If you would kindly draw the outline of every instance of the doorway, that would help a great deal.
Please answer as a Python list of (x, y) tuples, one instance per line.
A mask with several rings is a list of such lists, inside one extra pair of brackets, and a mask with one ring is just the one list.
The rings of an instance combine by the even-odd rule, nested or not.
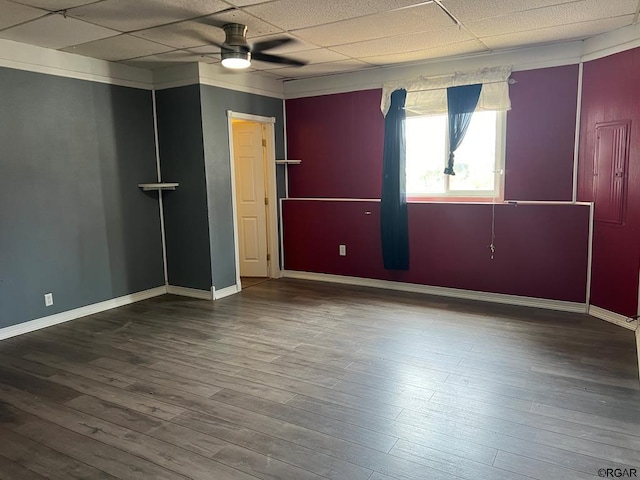
[(277, 248), (278, 242), (277, 229), (274, 125), (275, 119), (233, 112), (228, 112), (229, 122), (229, 139), (231, 166), (235, 242), (236, 278), (238, 290), (257, 284), (269, 278), (278, 278), (280, 274), (277, 258)]

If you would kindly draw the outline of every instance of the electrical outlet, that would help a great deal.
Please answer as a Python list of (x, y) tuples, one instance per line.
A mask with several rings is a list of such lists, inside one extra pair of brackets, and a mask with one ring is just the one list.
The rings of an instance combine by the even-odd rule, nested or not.
[(339, 245), (339, 255), (342, 256), (346, 256), (346, 245)]
[(48, 293), (44, 295), (45, 302), (45, 306), (47, 306), (48, 307), (53, 305), (53, 295), (52, 293)]

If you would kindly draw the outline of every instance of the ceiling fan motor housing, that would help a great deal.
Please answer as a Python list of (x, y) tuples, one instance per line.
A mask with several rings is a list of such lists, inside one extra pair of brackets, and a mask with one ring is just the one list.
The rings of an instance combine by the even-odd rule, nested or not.
[(302, 66), (308, 63), (302, 61), (265, 53), (265, 51), (294, 41), (291, 37), (272, 38), (268, 40), (259, 41), (251, 47), (247, 41), (247, 26), (242, 24), (234, 23), (229, 23), (222, 26), (225, 33), (225, 41), (219, 45), (221, 49), (222, 66), (234, 69), (243, 69), (249, 67), (252, 59), (285, 65)]
[(234, 23), (229, 24), (225, 24), (223, 27), (226, 37), (224, 44), (230, 47), (243, 47), (247, 51), (249, 50), (249, 46), (247, 42), (246, 36), (247, 32), (247, 26), (245, 25)]

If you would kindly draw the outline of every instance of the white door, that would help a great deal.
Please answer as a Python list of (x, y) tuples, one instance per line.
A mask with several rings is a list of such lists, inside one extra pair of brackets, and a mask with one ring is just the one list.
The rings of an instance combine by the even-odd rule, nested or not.
[(265, 148), (263, 144), (263, 127), (260, 123), (252, 122), (233, 122), (235, 182), (239, 239), (240, 271), (241, 276), (256, 277), (268, 277), (267, 246), (267, 231), (265, 177), (264, 168)]

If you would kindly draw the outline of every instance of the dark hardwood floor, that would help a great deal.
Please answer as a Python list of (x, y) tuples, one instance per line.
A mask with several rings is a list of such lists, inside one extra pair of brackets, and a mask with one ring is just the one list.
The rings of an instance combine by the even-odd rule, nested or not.
[(268, 479), (421, 480), (598, 479), (600, 469), (636, 469), (640, 477), (640, 394), (633, 332), (582, 315), (453, 300), (386, 291), (283, 279), (261, 283), (237, 295), (214, 302), (163, 296), (0, 342), (0, 479)]

